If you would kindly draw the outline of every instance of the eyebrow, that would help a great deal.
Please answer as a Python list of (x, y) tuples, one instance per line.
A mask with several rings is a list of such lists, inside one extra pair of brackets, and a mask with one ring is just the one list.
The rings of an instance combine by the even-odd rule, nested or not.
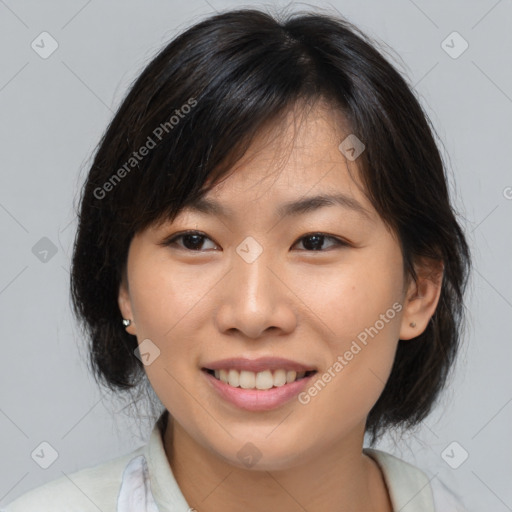
[[(306, 197), (281, 204), (276, 211), (277, 216), (280, 220), (286, 217), (300, 215), (317, 210), (323, 207), (337, 205), (356, 212), (365, 217), (369, 220), (373, 220), (371, 212), (364, 207), (355, 198), (341, 193), (335, 194), (325, 194)], [(184, 206), (184, 210), (195, 211), (202, 213), (228, 217), (233, 215), (232, 210), (211, 199), (204, 198), (200, 198)]]

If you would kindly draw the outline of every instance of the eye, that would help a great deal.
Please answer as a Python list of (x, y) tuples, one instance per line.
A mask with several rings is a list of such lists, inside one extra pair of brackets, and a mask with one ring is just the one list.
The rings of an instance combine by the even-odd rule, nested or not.
[(312, 233), (303, 236), (293, 245), (295, 245), (302, 241), (303, 246), (305, 251), (324, 251), (326, 248), (322, 249), (323, 244), (325, 240), (330, 240), (334, 244), (330, 246), (349, 246), (348, 243), (336, 237), (332, 236), (322, 233)]
[[(210, 240), (204, 233), (197, 231), (188, 231), (177, 235), (173, 235), (172, 237), (165, 240), (160, 245), (169, 246), (176, 245), (180, 248), (187, 250), (194, 251), (201, 251), (203, 244), (205, 240)], [(181, 244), (177, 243), (180, 239), (183, 243)]]
[[(204, 243), (206, 239), (213, 243), (213, 250), (218, 246), (212, 240), (203, 233), (198, 231), (187, 231), (179, 234), (176, 234), (169, 238), (164, 240), (160, 245), (167, 246), (176, 246), (182, 249), (199, 252), (204, 250)], [(331, 242), (330, 247), (343, 246), (349, 246), (349, 244), (341, 239), (324, 233), (313, 233), (302, 236), (292, 247), (302, 242), (305, 251), (309, 252), (316, 251), (325, 252), (324, 242), (327, 240)]]

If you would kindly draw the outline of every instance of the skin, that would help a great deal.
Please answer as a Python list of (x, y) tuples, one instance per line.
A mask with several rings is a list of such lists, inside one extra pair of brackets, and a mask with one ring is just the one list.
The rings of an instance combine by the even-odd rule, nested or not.
[[(394, 234), (387, 228), (363, 192), (357, 173), (357, 161), (348, 161), (337, 147), (350, 132), (334, 109), (317, 104), (301, 117), (289, 112), (282, 123), (264, 129), (230, 175), (206, 196), (233, 210), (228, 217), (183, 210), (174, 221), (151, 227), (136, 235), (130, 244), (125, 277), (119, 289), (119, 306), (123, 317), (133, 319), (126, 331), (137, 336), (139, 343), (148, 338), (160, 349), (160, 355), (144, 369), (153, 388), (171, 415), (163, 440), (170, 465), (187, 502), (199, 512), (239, 511), (243, 505), (254, 511), (342, 510), (392, 512), (386, 485), (376, 461), (362, 453), (365, 422), (390, 373), (399, 338), (410, 341), (424, 331), (438, 303), (442, 281), (420, 277), (418, 284), (404, 279), (401, 249)], [(254, 412), (240, 409), (222, 399), (213, 389), (201, 370), (205, 363), (229, 357), (279, 356), (314, 366), (321, 375), (349, 348), (357, 335), (372, 325), (397, 302), (403, 307), (307, 405), (302, 404), (295, 398), (272, 411)], [(337, 204), (278, 221), (275, 211), (279, 204), (311, 194), (342, 192), (358, 200), (370, 214), (369, 218)], [(235, 250), (248, 235), (254, 238), (264, 250), (254, 262), (248, 264)], [(255, 445), (262, 457), (251, 468), (243, 465), (236, 453), (249, 442)], [(161, 243), (172, 235), (186, 229), (202, 231), (206, 238), (179, 240), (168, 246)], [(320, 251), (311, 249), (311, 239), (303, 236), (319, 232), (345, 240), (349, 245), (343, 247), (328, 237), (319, 242)], [(433, 270), (424, 264), (418, 271), (425, 276)]]

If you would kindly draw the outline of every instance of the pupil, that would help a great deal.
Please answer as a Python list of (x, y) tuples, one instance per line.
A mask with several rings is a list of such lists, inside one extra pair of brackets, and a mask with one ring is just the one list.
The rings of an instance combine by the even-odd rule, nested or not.
[[(317, 250), (321, 248), (322, 244), (323, 236), (321, 235), (311, 235), (305, 238), (304, 246), (306, 249), (310, 249)], [(313, 243), (309, 243), (308, 240), (313, 240)]]
[[(202, 235), (190, 234), (184, 236), (183, 241), (185, 246), (189, 249), (196, 249), (200, 247), (201, 243)], [(195, 239), (195, 243), (194, 240), (191, 244), (186, 242), (192, 240), (190, 239)]]

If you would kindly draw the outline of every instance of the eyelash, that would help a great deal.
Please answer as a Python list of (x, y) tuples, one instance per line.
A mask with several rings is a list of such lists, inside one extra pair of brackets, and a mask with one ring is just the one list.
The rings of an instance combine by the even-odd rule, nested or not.
[[(313, 237), (321, 237), (335, 242), (335, 246), (342, 247), (348, 247), (351, 245), (340, 238), (320, 232), (312, 232), (302, 236), (292, 245), (296, 245), (301, 240)], [(198, 231), (191, 230), (173, 235), (163, 241), (160, 245), (167, 246), (176, 245), (176, 241), (190, 235), (195, 235), (201, 237), (201, 239), (211, 239), (202, 232)], [(179, 246), (178, 247), (183, 250), (193, 252), (202, 252), (201, 250), (189, 249), (185, 247)], [(309, 252), (326, 252), (326, 250), (312, 250), (302, 249), (302, 251)]]

